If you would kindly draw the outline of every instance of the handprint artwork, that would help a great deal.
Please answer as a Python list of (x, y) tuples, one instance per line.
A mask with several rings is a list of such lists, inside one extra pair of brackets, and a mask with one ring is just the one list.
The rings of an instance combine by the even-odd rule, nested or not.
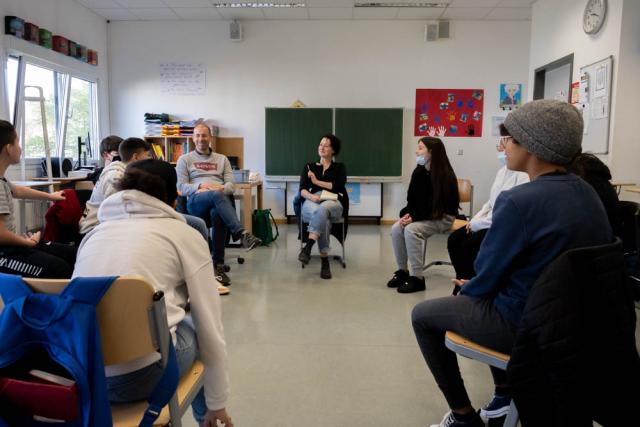
[(415, 136), (449, 137), (482, 137), (484, 90), (480, 89), (416, 89), (416, 104), (414, 130)]

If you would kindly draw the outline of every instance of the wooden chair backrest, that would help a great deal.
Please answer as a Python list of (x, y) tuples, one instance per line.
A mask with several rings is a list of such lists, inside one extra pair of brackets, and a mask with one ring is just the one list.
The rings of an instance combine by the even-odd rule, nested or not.
[(471, 180), (458, 178), (457, 181), (458, 185), (459, 199), (460, 203), (467, 203), (471, 202), (472, 189), (472, 185)]
[[(103, 356), (105, 365), (111, 365), (125, 363), (157, 351), (153, 343), (150, 318), (150, 313), (153, 307), (154, 288), (141, 277), (120, 277), (111, 286), (97, 306), (97, 318), (99, 323)], [(38, 279), (24, 278), (25, 282), (36, 292), (51, 294), (61, 293), (70, 280), (58, 279)]]

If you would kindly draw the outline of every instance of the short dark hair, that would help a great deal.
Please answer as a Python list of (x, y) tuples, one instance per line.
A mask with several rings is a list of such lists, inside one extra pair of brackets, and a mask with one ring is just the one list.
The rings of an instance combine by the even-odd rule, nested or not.
[(118, 151), (120, 143), (124, 140), (122, 138), (116, 135), (111, 135), (102, 139), (100, 143), (100, 154), (109, 153), (113, 151)]
[(118, 151), (122, 161), (126, 162), (130, 161), (134, 154), (138, 152), (145, 152), (151, 150), (151, 144), (143, 139), (135, 137), (124, 139), (119, 145)]
[(158, 199), (171, 206), (174, 204), (177, 198), (177, 175), (174, 167), (169, 163), (164, 161), (153, 159), (145, 159), (129, 164), (125, 170), (124, 176), (117, 185), (118, 190), (125, 190), (134, 189), (145, 193)]
[(17, 133), (15, 127), (9, 122), (5, 120), (0, 120), (0, 153), (3, 148), (7, 145), (14, 143), (17, 137)]
[(341, 149), (341, 142), (339, 138), (332, 134), (325, 134), (321, 139), (321, 140), (326, 138), (330, 141), (331, 147), (334, 153), (334, 157), (338, 155)]

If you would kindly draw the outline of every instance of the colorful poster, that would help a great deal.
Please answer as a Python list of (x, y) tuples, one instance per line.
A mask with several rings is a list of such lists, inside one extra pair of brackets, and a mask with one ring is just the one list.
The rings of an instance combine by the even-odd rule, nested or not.
[(361, 202), (361, 191), (360, 183), (346, 183), (345, 186), (346, 189), (348, 194), (350, 204), (360, 204)]
[(506, 108), (511, 109), (515, 108), (520, 107), (522, 102), (521, 98), (522, 90), (522, 84), (518, 83), (501, 83), (500, 86), (500, 108)]
[(416, 101), (414, 131), (414, 136), (463, 137), (482, 137), (484, 90), (480, 89), (416, 89)]

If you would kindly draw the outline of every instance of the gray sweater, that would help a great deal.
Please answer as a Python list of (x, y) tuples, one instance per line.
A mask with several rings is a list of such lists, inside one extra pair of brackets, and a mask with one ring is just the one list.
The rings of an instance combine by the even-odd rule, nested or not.
[(209, 155), (199, 154), (195, 150), (184, 155), (179, 158), (176, 166), (178, 191), (184, 196), (189, 196), (195, 193), (198, 189), (199, 184), (204, 183), (214, 183), (223, 184), (225, 194), (231, 194), (235, 191), (232, 169), (229, 161), (227, 157), (221, 154), (211, 151)]

